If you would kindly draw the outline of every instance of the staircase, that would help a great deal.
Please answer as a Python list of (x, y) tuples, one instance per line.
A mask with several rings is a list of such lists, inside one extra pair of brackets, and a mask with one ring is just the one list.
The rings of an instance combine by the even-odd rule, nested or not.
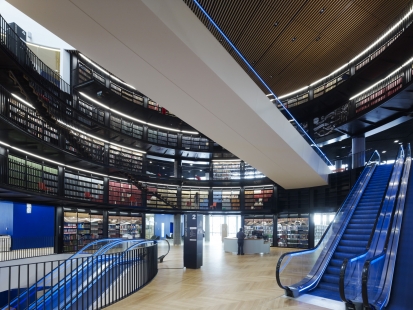
[(69, 131), (69, 130), (63, 127), (57, 123), (57, 119), (53, 113), (49, 111), (49, 106), (47, 97), (42, 94), (35, 86), (35, 83), (31, 82), (29, 77), (24, 74), (14, 73), (16, 72), (9, 71), (9, 77), (13, 82), (16, 88), (24, 98), (34, 106), (37, 112), (42, 118), (45, 121), (51, 125), (52, 127), (59, 128), (60, 132), (63, 136), (77, 151), (82, 158), (89, 160), (93, 160), (92, 156), (85, 150), (83, 145), (77, 141)]
[(159, 193), (151, 191), (148, 190), (146, 185), (144, 185), (141, 181), (137, 180), (134, 176), (129, 173), (121, 171), (118, 172), (120, 172), (126, 176), (131, 182), (134, 185), (140, 190), (148, 195), (149, 193), (151, 196), (155, 196), (159, 201), (161, 201), (167, 205), (174, 209), (179, 209), (177, 205), (170, 202), (165, 198), (160, 195)]
[(340, 269), (345, 258), (351, 258), (365, 252), (372, 231), (378, 214), (380, 209), (383, 198), (388, 185), (393, 165), (379, 165), (375, 170), (354, 212), (350, 221), (344, 232), (338, 245), (317, 287), (308, 294), (334, 300), (341, 301), (339, 293), (339, 281)]

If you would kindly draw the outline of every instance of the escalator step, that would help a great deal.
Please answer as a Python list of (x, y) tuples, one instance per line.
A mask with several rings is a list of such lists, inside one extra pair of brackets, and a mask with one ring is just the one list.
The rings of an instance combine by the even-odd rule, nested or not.
[(336, 251), (343, 253), (354, 253), (354, 254), (362, 252), (364, 249), (365, 251), (365, 242), (359, 242), (357, 246), (350, 246), (338, 245)]
[(364, 241), (362, 240), (368, 241), (368, 240), (370, 237), (370, 235), (356, 235), (348, 234), (344, 234), (341, 239), (341, 240), (345, 240), (360, 241)]
[[(360, 245), (360, 241), (356, 240), (340, 240), (339, 245), (340, 246), (355, 247), (359, 247)], [(364, 242), (364, 240), (362, 241), (363, 243), (367, 241), (367, 238)]]
[(321, 281), (324, 282), (325, 282), (337, 285), (338, 287), (339, 279), (339, 275), (325, 274), (324, 274)]
[(334, 285), (334, 284), (322, 281), (321, 280), (317, 288), (320, 288), (326, 290), (332, 291), (334, 292), (338, 292), (339, 290), (338, 285)]
[(326, 270), (326, 273), (335, 275), (339, 276), (341, 268), (340, 267), (332, 266), (328, 266)]

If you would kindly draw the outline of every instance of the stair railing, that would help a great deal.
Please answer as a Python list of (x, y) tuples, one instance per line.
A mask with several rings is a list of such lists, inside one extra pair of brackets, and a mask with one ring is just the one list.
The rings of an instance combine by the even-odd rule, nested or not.
[(403, 219), (407, 189), (410, 175), (411, 165), (411, 149), (409, 143), (406, 150), (406, 160), (404, 165), (404, 169), (397, 201), (397, 205), (393, 213), (392, 223), (389, 227), (389, 232), (386, 239), (386, 244), (382, 252), (364, 263), (362, 274), (362, 298), (364, 309), (381, 309), (387, 306), (389, 301), (393, 278), (401, 229)]
[[(336, 215), (334, 219), (315, 248), (301, 251), (286, 253), (279, 258), (276, 269), (276, 279), (279, 286), (284, 289), (287, 296), (293, 297), (297, 297), (301, 294), (315, 287), (318, 283), (333, 254), (362, 195), (376, 167), (380, 161), (380, 155), (376, 150), (370, 158), (363, 171)], [(286, 277), (291, 282), (296, 284), (291, 285), (284, 285), (280, 279)]]
[(389, 183), (384, 197), (368, 242), (366, 246), (366, 251), (351, 258), (344, 259), (340, 272), (339, 289), (341, 299), (348, 305), (359, 304), (362, 302), (361, 290), (362, 282), (362, 272), (365, 261), (381, 252), (384, 248), (390, 225), (395, 205), (395, 200), (399, 186), (400, 179), (402, 172), (405, 155), (402, 145), (399, 150)]

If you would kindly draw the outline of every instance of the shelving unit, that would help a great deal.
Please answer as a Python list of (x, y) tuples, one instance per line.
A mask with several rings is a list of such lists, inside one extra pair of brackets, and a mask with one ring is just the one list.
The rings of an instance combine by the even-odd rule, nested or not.
[(277, 228), (278, 246), (281, 247), (289, 247), (304, 248), (308, 248), (309, 218), (307, 217), (299, 217), (295, 218), (278, 218)]
[(214, 188), (213, 191), (213, 200), (212, 209), (227, 210), (240, 210), (240, 188)]
[(57, 195), (57, 169), (26, 159), (25, 159), (9, 154), (8, 157), (8, 184), (15, 186), (52, 195)]
[(245, 216), (244, 221), (244, 232), (248, 238), (254, 237), (253, 236), (253, 232), (255, 231), (263, 235), (263, 238), (266, 239), (272, 244), (273, 240), (274, 228), (274, 221), (273, 216), (268, 216), (262, 215), (264, 216)]
[(78, 110), (85, 116), (90, 119), (92, 119), (96, 121), (101, 124), (104, 124), (104, 117), (105, 111), (103, 108), (95, 106), (94, 104), (87, 102), (79, 97), (78, 104)]
[(77, 217), (76, 213), (71, 213), (65, 212), (64, 216), (63, 237), (63, 252), (76, 252), (78, 248), (77, 239)]
[(9, 106), (9, 119), (18, 126), (32, 135), (54, 145), (58, 145), (58, 133), (57, 129), (52, 127), (45, 122), (36, 111), (36, 110), (25, 105), (13, 98), (8, 98)]
[(207, 151), (209, 148), (209, 140), (205, 138), (200, 137), (196, 136), (184, 135), (182, 137), (182, 148), (188, 150)]
[(98, 162), (103, 162), (104, 157), (105, 147), (104, 142), (101, 141), (84, 135), (72, 130), (70, 130), (70, 134), (81, 144), (87, 153), (92, 156), (93, 160), (97, 161)]
[(80, 174), (75, 174), (65, 170), (65, 176), (64, 180), (65, 184), (65, 196), (71, 198), (94, 201), (99, 202), (103, 202), (103, 180), (95, 178), (84, 176)]
[(216, 180), (235, 180), (240, 179), (240, 162), (228, 161), (224, 161), (220, 162), (218, 161), (214, 161), (213, 164), (213, 179)]
[(177, 134), (168, 132), (164, 132), (158, 129), (150, 128), (148, 128), (148, 142), (150, 142), (163, 145), (167, 145), (172, 147), (176, 147), (177, 145)]
[(266, 206), (269, 206), (273, 196), (274, 191), (273, 186), (263, 186), (261, 187), (256, 187), (250, 188), (246, 187), (244, 192), (245, 202), (245, 209), (247, 210), (258, 209), (262, 209)]
[(141, 190), (134, 185), (116, 180), (109, 180), (109, 203), (118, 205), (141, 206), (142, 204), (142, 194)]
[(125, 120), (112, 114), (110, 116), (110, 128), (116, 131), (132, 137), (138, 139), (142, 139), (143, 135), (143, 126), (139, 124), (133, 122), (129, 120)]
[(124, 148), (118, 147), (110, 144), (109, 153), (109, 165), (117, 167), (133, 172), (140, 173), (142, 172), (142, 168), (143, 154), (139, 152)]
[(209, 205), (208, 194), (209, 190), (206, 188), (189, 188), (183, 187), (181, 194), (181, 208), (184, 209), (201, 209), (205, 210), (209, 209)]

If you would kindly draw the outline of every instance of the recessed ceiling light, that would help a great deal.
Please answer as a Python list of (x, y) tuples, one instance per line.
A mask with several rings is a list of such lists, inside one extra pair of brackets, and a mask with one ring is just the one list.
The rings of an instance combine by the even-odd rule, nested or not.
[(268, 77), (273, 78), (273, 76), (271, 75)]
[(321, 14), (325, 12), (325, 8), (323, 8), (318, 12)]
[(403, 142), (399, 142), (400, 146), (402, 143)]
[(386, 153), (385, 149), (383, 152), (382, 150), (382, 153)]
[(293, 42), (298, 38), (294, 37), (290, 40)]
[(343, 149), (346, 147), (344, 146), (340, 147)]
[(152, 163), (152, 161), (149, 162)]
[(400, 140), (395, 140), (394, 143), (398, 143), (399, 141)]
[(276, 27), (278, 26), (279, 22), (278, 21), (274, 23), (273, 26)]
[(165, 167), (162, 167), (162, 169), (165, 169)]
[(336, 156), (337, 158), (341, 156)]

